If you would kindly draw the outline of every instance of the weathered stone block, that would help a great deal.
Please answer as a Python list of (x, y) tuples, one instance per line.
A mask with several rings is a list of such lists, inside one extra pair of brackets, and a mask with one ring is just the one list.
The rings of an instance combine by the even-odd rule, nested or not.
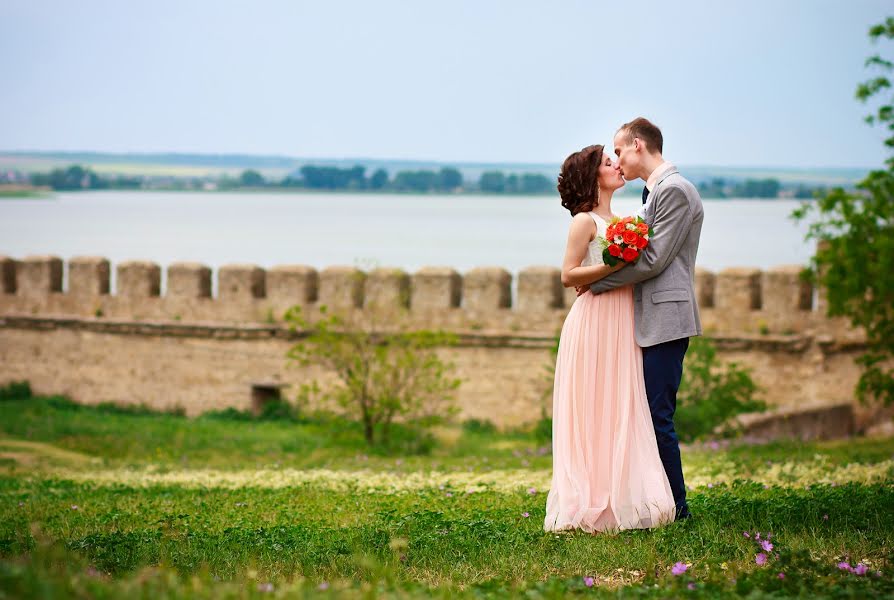
[(376, 268), (369, 273), (365, 282), (364, 305), (370, 308), (377, 308), (400, 309), (405, 308), (409, 305), (410, 289), (410, 277), (405, 271), (395, 268)]
[(695, 270), (695, 289), (696, 297), (699, 308), (713, 308), (715, 305), (715, 295), (716, 277), (714, 273), (707, 269), (697, 267)]
[(761, 271), (755, 268), (728, 268), (721, 271), (716, 277), (714, 302), (716, 307), (719, 311), (727, 311), (735, 313), (745, 313), (761, 308)]
[(506, 269), (495, 267), (483, 267), (470, 270), (463, 278), (463, 306), (468, 310), (486, 312), (510, 307), (511, 299), (511, 275)]
[(413, 310), (426, 311), (454, 308), (460, 305), (462, 286), (462, 279), (459, 273), (452, 268), (431, 266), (421, 268), (411, 276), (411, 296), (410, 303)]
[(34, 297), (46, 296), (52, 292), (62, 292), (63, 263), (60, 257), (45, 255), (38, 256), (27, 256), (19, 265), (19, 271), (17, 275), (17, 292), (23, 296)]
[(807, 311), (811, 309), (813, 292), (811, 284), (801, 278), (801, 273), (804, 268), (799, 265), (785, 265), (771, 268), (763, 273), (761, 282), (762, 304), (763, 309), (770, 312), (783, 314), (790, 314), (801, 311)]
[(561, 281), (561, 272), (559, 268), (544, 266), (533, 266), (524, 269), (519, 273), (518, 286), (518, 310), (534, 312), (554, 309), (562, 307), (564, 291)]
[(117, 265), (117, 296), (132, 298), (155, 297), (160, 296), (160, 288), (161, 270), (158, 264), (148, 261), (125, 261)]
[(69, 260), (68, 293), (73, 296), (88, 297), (110, 294), (110, 263), (108, 259), (101, 257), (82, 256), (84, 257), (75, 257)]
[(221, 267), (218, 272), (218, 296), (220, 300), (231, 300), (244, 301), (264, 297), (266, 292), (266, 275), (265, 270), (254, 264), (229, 264)]
[(366, 274), (362, 271), (353, 267), (343, 266), (335, 266), (324, 269), (320, 274), (320, 287), (318, 303), (334, 309), (357, 308), (363, 306), (363, 293)]
[(210, 298), (212, 287), (211, 270), (208, 266), (195, 262), (177, 262), (169, 265), (167, 269), (166, 297), (182, 299)]
[(317, 300), (319, 289), (319, 274), (315, 268), (304, 265), (278, 265), (267, 271), (266, 291), (268, 299), (273, 303), (284, 306), (290, 306), (296, 304), (308, 304)]
[(751, 413), (740, 415), (733, 420), (741, 427), (744, 439), (762, 442), (781, 439), (797, 439), (803, 441), (838, 439), (850, 437), (854, 432), (855, 427), (854, 406), (850, 403), (839, 403), (825, 406), (802, 407), (787, 407), (763, 413)]
[(12, 294), (16, 293), (17, 286), (16, 279), (16, 272), (18, 267), (19, 261), (7, 256), (0, 256), (0, 293), (8, 294)]

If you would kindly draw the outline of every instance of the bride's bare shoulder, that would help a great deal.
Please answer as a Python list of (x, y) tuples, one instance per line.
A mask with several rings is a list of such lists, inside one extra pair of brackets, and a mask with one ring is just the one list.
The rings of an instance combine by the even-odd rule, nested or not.
[(573, 228), (584, 226), (591, 226), (595, 227), (595, 223), (592, 217), (589, 213), (585, 212), (580, 212), (573, 216), (571, 226)]
[(581, 212), (573, 216), (572, 220), (569, 227), (569, 237), (578, 240), (582, 242), (586, 239), (592, 240), (597, 232), (595, 223), (591, 215), (585, 212)]

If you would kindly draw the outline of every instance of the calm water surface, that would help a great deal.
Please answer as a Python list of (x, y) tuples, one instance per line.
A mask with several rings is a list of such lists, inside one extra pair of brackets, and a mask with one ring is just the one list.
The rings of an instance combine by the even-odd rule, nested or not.
[[(411, 271), (426, 265), (449, 265), (462, 272), (476, 266), (501, 266), (513, 272), (530, 265), (561, 265), (570, 217), (553, 196), (455, 196), (283, 193), (203, 193), (105, 191), (58, 194), (46, 199), (0, 199), (0, 253), (18, 258), (33, 254), (54, 254), (66, 259), (81, 255), (101, 255), (115, 262), (132, 259), (153, 260), (164, 266), (174, 261), (199, 261), (213, 268), (235, 262), (271, 267), (278, 264), (305, 264), (320, 268), (332, 265), (395, 266)], [(715, 270), (730, 266), (767, 266), (806, 263), (814, 247), (804, 242), (805, 224), (795, 224), (787, 217), (799, 202), (788, 200), (716, 200), (705, 202), (705, 220), (698, 257), (698, 265)], [(612, 205), (616, 215), (632, 214), (638, 206), (637, 198), (617, 198)]]

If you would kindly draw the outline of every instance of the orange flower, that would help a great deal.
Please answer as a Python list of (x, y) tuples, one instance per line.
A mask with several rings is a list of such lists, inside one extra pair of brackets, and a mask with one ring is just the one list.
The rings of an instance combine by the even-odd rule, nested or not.
[(622, 234), (623, 242), (628, 245), (635, 245), (640, 236), (634, 231), (630, 230), (625, 230)]

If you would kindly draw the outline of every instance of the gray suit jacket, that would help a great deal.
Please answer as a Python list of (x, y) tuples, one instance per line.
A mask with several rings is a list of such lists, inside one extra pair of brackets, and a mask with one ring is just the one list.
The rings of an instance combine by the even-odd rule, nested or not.
[(703, 218), (703, 206), (697, 189), (673, 167), (656, 184), (650, 195), (644, 218), (653, 227), (653, 235), (638, 261), (592, 284), (591, 291), (596, 294), (634, 283), (635, 339), (643, 347), (701, 334), (702, 330), (694, 287), (694, 270)]

